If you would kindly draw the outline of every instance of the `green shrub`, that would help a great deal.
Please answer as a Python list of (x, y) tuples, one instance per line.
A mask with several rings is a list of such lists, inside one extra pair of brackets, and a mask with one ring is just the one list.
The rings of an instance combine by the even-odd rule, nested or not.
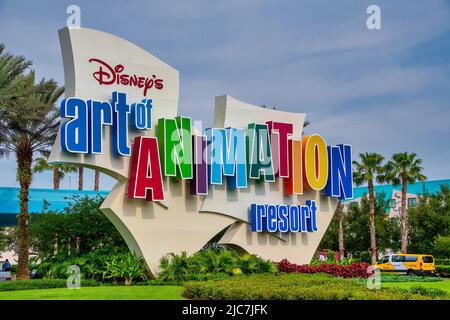
[(436, 268), (436, 272), (441, 276), (447, 277), (450, 276), (450, 265), (437, 265)]
[(449, 259), (450, 257), (450, 236), (438, 236), (435, 240), (433, 246), (433, 253), (436, 257)]
[(311, 266), (317, 266), (322, 263), (321, 260), (320, 262), (317, 256), (317, 252), (316, 252), (313, 257), (310, 263), (308, 264)]
[(185, 282), (184, 287), (183, 296), (192, 299), (237, 300), (352, 300), (387, 300), (448, 299), (448, 295), (442, 291), (423, 289), (422, 287), (411, 290), (392, 288), (383, 288), (379, 290), (369, 290), (365, 285), (349, 279), (336, 278), (328, 275), (318, 274), (276, 274), (272, 275), (268, 274), (262, 275), (241, 276), (231, 277), (225, 279), (212, 281), (194, 282)]
[(145, 267), (145, 263), (143, 259), (129, 253), (128, 254), (116, 255), (111, 257), (111, 259), (105, 261), (105, 266), (103, 270), (102, 275), (103, 279), (112, 279), (113, 281), (124, 280), (125, 285), (127, 286), (132, 284), (133, 279), (143, 280), (147, 279), (148, 272)]
[(437, 265), (450, 265), (450, 259), (435, 259), (436, 266)]
[(327, 251), (327, 255), (326, 262), (329, 263), (333, 264), (336, 263), (336, 255), (334, 251)]
[(426, 288), (422, 286), (417, 285), (410, 288), (409, 291), (414, 294), (417, 294), (430, 297), (433, 298), (438, 298), (445, 297), (447, 296), (447, 292), (443, 290), (436, 288)]
[[(40, 289), (59, 288), (63, 288), (67, 286), (67, 279), (31, 279), (33, 280), (28, 280), (6, 281), (0, 282), (0, 291), (8, 291), (25, 290)], [(81, 287), (88, 287), (101, 286), (103, 283), (93, 280), (81, 280)]]
[(148, 277), (143, 259), (137, 257), (131, 253), (117, 254), (105, 254), (101, 252), (93, 252), (77, 257), (69, 258), (63, 255), (45, 259), (39, 262), (39, 258), (32, 259), (30, 266), (30, 270), (37, 269), (37, 277), (45, 279), (63, 279), (68, 277), (67, 268), (71, 265), (77, 265), (80, 269), (82, 279), (89, 279), (101, 281), (121, 282), (122, 281), (127, 285), (131, 284), (133, 280), (146, 280)]
[(344, 266), (348, 266), (354, 263), (361, 262), (357, 259), (351, 258), (344, 258), (346, 257), (342, 258), (340, 262), (339, 263), (339, 264)]
[(210, 248), (200, 251), (189, 257), (185, 251), (178, 255), (172, 253), (167, 255), (160, 260), (160, 266), (161, 270), (158, 275), (158, 279), (164, 281), (181, 282), (191, 280), (197, 280), (220, 279), (234, 275), (235, 276), (243, 274), (247, 275), (257, 273), (273, 273), (277, 271), (274, 263), (262, 259), (254, 255), (247, 254), (239, 255), (236, 251), (226, 248), (217, 250)]
[(443, 280), (439, 277), (423, 276), (411, 275), (405, 276), (407, 275), (402, 275), (390, 274), (382, 273), (381, 276), (381, 281), (384, 282), (438, 282)]
[(358, 261), (361, 262), (371, 263), (371, 255), (369, 251), (362, 251), (360, 254)]

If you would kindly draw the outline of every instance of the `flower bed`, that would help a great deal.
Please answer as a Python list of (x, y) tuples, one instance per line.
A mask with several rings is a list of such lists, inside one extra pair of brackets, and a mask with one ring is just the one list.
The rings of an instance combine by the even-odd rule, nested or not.
[(370, 264), (366, 263), (353, 263), (347, 266), (338, 265), (332, 264), (323, 264), (316, 266), (302, 265), (298, 265), (290, 262), (286, 259), (285, 259), (277, 263), (277, 267), (279, 272), (292, 273), (326, 273), (337, 277), (350, 278), (367, 278), (372, 274), (367, 271)]

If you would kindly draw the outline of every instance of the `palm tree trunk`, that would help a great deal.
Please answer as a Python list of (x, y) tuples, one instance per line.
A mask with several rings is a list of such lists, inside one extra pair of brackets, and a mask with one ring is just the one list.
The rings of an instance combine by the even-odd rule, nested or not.
[(18, 167), (17, 172), (17, 177), (19, 181), (20, 187), (19, 202), (20, 200), (20, 212), (18, 221), (19, 237), (19, 251), (18, 256), (17, 279), (21, 280), (25, 279), (29, 279), (29, 269), (28, 265), (29, 261), (29, 217), (28, 210), (29, 192), (32, 176), (32, 171), (31, 169), (33, 152), (31, 146), (30, 147), (26, 141), (16, 151), (17, 163)]
[(368, 180), (369, 197), (370, 211), (370, 234), (371, 252), (371, 256), (372, 264), (375, 264), (377, 260), (376, 236), (375, 217), (375, 202), (374, 191), (373, 180)]
[(338, 210), (339, 230), (339, 245), (340, 261), (341, 259), (341, 262), (344, 257), (344, 253), (345, 249), (344, 244), (344, 238), (343, 219), (343, 209), (341, 201), (339, 199), (337, 210)]
[(95, 170), (94, 186), (94, 190), (97, 191), (99, 190), (99, 182), (100, 172), (97, 170)]
[(54, 190), (58, 190), (60, 187), (60, 176), (59, 165), (54, 165), (53, 168), (53, 180)]
[(84, 169), (81, 165), (79, 168), (78, 188), (79, 191), (83, 190), (83, 175)]
[(401, 249), (402, 253), (407, 253), (408, 233), (408, 212), (406, 208), (407, 186), (407, 180), (404, 178), (402, 178), (402, 189), (401, 210), (401, 233), (402, 231), (401, 238)]

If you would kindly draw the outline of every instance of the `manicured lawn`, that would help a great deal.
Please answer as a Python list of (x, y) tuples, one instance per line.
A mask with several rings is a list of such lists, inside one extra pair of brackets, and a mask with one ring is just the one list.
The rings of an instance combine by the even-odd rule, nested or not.
[(439, 289), (444, 290), (450, 293), (450, 279), (443, 279), (443, 281), (433, 282), (392, 282), (382, 283), (382, 287), (396, 287), (406, 289), (408, 289), (414, 286), (422, 286), (426, 288), (435, 288)]
[(0, 300), (86, 300), (167, 300), (178, 300), (183, 299), (181, 295), (182, 290), (182, 286), (133, 286), (129, 287), (121, 286), (106, 286), (102, 287), (83, 287), (79, 289), (69, 289), (65, 288), (10, 291), (0, 292)]
[[(65, 288), (7, 291), (0, 292), (0, 300), (116, 300), (179, 300), (184, 298), (181, 295), (184, 287), (178, 286), (158, 286), (133, 286), (129, 287), (123, 286), (81, 287), (81, 289), (69, 289)], [(352, 298), (367, 298), (365, 295), (369, 293), (374, 294), (381, 294), (381, 292), (368, 292), (363, 283), (358, 283), (349, 279), (339, 279), (324, 275), (295, 275), (275, 276), (258, 276), (249, 283), (245, 285), (246, 289), (242, 294), (251, 294), (245, 298), (255, 298), (260, 296), (253, 297), (254, 290), (249, 290), (249, 286), (261, 285), (266, 293), (267, 288), (266, 284), (282, 280), (286, 281), (290, 279), (295, 280), (293, 288), (297, 290), (301, 288), (301, 284), (308, 282), (312, 283), (304, 288), (306, 289), (313, 284), (318, 286), (309, 294), (304, 291), (305, 296), (293, 297), (288, 296), (284, 297), (278, 296), (270, 298), (280, 298), (284, 299), (288, 298), (319, 299), (336, 299), (340, 290), (336, 291), (336, 296), (320, 295), (321, 289), (325, 287), (337, 289), (340, 287), (344, 287), (352, 292)], [(383, 282), (381, 287), (386, 288), (396, 287), (406, 289), (416, 286), (422, 286), (426, 288), (435, 288), (444, 290), (450, 293), (450, 279), (444, 279), (443, 281), (435, 282)], [(238, 280), (230, 288), (234, 290), (239, 287), (238, 283), (246, 280), (250, 280), (248, 276), (238, 279), (231, 278), (225, 282)], [(373, 298), (391, 298), (385, 295)], [(291, 282), (282, 283), (283, 288)], [(362, 289), (364, 295), (358, 295)], [(221, 282), (213, 281), (212, 283), (216, 284)], [(198, 285), (202, 285), (201, 281)], [(324, 290), (327, 292), (331, 290)]]

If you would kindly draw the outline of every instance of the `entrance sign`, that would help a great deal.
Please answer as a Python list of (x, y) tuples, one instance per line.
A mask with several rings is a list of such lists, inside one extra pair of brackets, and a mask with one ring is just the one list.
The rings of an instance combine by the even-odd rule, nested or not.
[(191, 117), (177, 115), (179, 86), (178, 71), (137, 46), (115, 36), (92, 29), (65, 29), (59, 31), (65, 72), (66, 98), (61, 103), (61, 126), (48, 162), (76, 164), (97, 169), (119, 180), (100, 208), (121, 233), (130, 249), (144, 258), (150, 271), (157, 275), (160, 258), (170, 252), (196, 252), (221, 231), (225, 231), (220, 241), (245, 251), (276, 261), (286, 258), (297, 263), (309, 263), (333, 215), (338, 199), (348, 199), (353, 197), (351, 165), (351, 145), (327, 146), (325, 139), (319, 135), (301, 136), (305, 114), (266, 109), (239, 101), (229, 96), (220, 96), (215, 99), (214, 125), (203, 132), (194, 127)]

